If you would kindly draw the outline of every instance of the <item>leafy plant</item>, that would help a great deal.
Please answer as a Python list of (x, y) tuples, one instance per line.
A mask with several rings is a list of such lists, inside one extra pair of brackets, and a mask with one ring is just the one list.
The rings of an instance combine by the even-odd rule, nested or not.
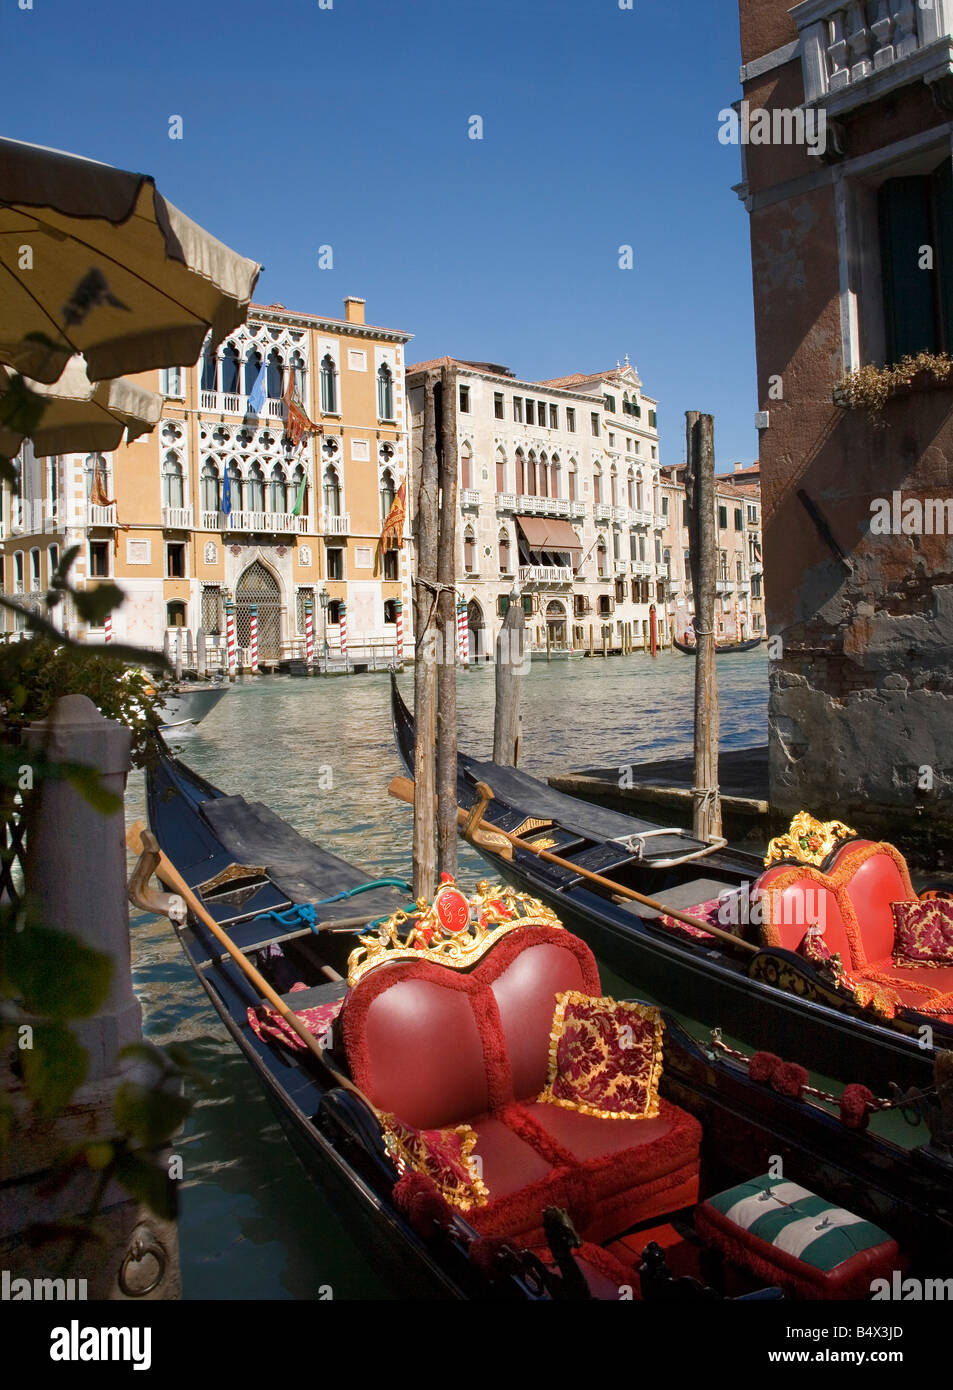
[(889, 398), (899, 390), (910, 385), (920, 373), (930, 374), (938, 382), (950, 380), (953, 376), (953, 359), (946, 353), (937, 354), (922, 352), (916, 355), (906, 355), (895, 364), (882, 367), (867, 365), (844, 377), (834, 388), (834, 398), (836, 403), (852, 408), (864, 407), (874, 416), (878, 416)]

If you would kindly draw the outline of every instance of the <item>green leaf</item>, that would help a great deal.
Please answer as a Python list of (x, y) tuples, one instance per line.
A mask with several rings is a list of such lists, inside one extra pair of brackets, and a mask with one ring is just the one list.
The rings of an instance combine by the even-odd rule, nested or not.
[(94, 588), (85, 590), (71, 590), (75, 606), (80, 617), (95, 626), (100, 624), (105, 616), (120, 606), (124, 597), (122, 590), (112, 582), (98, 585)]
[(109, 955), (92, 949), (68, 934), (42, 925), (29, 923), (19, 932), (12, 918), (4, 917), (0, 939), (0, 981), (10, 994), (21, 996), (27, 1011), (54, 1019), (84, 1018), (95, 1014), (107, 998), (113, 974), (113, 962)]
[(126, 1149), (117, 1155), (116, 1176), (128, 1191), (151, 1209), (157, 1217), (170, 1220), (176, 1216), (177, 1195), (175, 1185), (164, 1166), (133, 1150)]
[(18, 434), (32, 436), (44, 416), (48, 403), (47, 399), (27, 387), (25, 378), (19, 375), (15, 375), (7, 380), (3, 393), (0, 397), (0, 425)]
[(177, 1131), (191, 1110), (191, 1104), (185, 1097), (162, 1090), (148, 1087), (138, 1082), (128, 1081), (119, 1084), (114, 1103), (114, 1117), (120, 1131), (144, 1145), (151, 1146), (161, 1144)]
[(33, 1026), (33, 1047), (20, 1051), (25, 1087), (42, 1117), (49, 1118), (67, 1105), (73, 1093), (85, 1078), (88, 1067), (88, 1056), (68, 1028), (58, 1022)]

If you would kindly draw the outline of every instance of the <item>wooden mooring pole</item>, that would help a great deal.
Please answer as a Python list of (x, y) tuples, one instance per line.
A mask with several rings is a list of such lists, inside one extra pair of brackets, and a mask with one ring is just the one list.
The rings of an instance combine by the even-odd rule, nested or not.
[(432, 896), (436, 879), (435, 834), (435, 767), (436, 683), (436, 612), (438, 484), (434, 390), (434, 376), (428, 375), (425, 385), (423, 445), (420, 468), (416, 528), (417, 573), (414, 592), (416, 652), (414, 668), (415, 752), (415, 783), (420, 792), (414, 804), (413, 853), (413, 885), (415, 898)]
[(695, 670), (693, 832), (697, 839), (710, 841), (721, 835), (722, 823), (718, 776), (720, 717), (716, 667), (714, 620), (717, 557), (715, 521), (714, 424), (712, 415), (686, 411), (687, 460), (686, 477), (691, 562), (695, 600), (696, 660)]
[(443, 368), (439, 396), (440, 438), (438, 476), (439, 504), (439, 533), (437, 555), (437, 579), (440, 587), (437, 608), (440, 639), (438, 643), (436, 784), (437, 802), (437, 872), (457, 875), (457, 735), (456, 674), (458, 643), (456, 593), (454, 589), (457, 497), (456, 385), (454, 371), (446, 364)]

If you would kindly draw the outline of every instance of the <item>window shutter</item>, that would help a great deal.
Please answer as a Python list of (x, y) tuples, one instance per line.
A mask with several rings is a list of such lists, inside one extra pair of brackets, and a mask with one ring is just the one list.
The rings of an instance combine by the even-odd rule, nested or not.
[(879, 197), (880, 231), (887, 359), (894, 363), (904, 355), (936, 350), (936, 332), (934, 310), (934, 274), (919, 267), (921, 245), (933, 245), (929, 201), (929, 179), (920, 177), (903, 177), (889, 180), (882, 186)]
[(941, 330), (941, 345), (944, 351), (950, 352), (953, 347), (953, 161), (947, 157), (933, 175), (936, 235), (936, 257), (935, 261)]

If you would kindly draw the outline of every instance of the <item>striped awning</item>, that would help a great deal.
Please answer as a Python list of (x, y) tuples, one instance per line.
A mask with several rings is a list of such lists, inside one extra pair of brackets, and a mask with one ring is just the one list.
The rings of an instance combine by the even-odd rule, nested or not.
[(567, 520), (549, 518), (516, 516), (516, 521), (531, 551), (567, 552), (582, 554), (583, 547), (571, 524)]

